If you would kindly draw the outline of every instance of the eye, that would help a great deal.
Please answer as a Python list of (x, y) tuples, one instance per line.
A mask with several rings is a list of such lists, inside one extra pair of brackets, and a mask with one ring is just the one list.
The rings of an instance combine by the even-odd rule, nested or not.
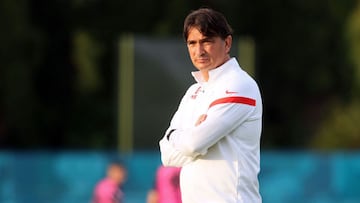
[(195, 45), (195, 41), (188, 41), (187, 44), (189, 46), (194, 46)]
[(211, 38), (207, 38), (205, 39), (201, 42), (205, 45), (209, 45), (213, 43), (215, 41)]

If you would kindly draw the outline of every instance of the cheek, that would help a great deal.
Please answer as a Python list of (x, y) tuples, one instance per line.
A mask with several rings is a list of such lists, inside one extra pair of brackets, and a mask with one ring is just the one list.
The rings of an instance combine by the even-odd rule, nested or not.
[(209, 46), (205, 48), (206, 53), (208, 53), (210, 55), (217, 55), (218, 52), (220, 52), (221, 47), (213, 45), (214, 46)]
[(211, 52), (214, 57), (222, 57), (223, 53), (224, 53), (226, 52), (225, 47), (217, 46), (219, 47), (213, 47), (213, 50), (212, 48)]
[(188, 48), (188, 52), (190, 57), (193, 58), (196, 54), (194, 50), (195, 49)]

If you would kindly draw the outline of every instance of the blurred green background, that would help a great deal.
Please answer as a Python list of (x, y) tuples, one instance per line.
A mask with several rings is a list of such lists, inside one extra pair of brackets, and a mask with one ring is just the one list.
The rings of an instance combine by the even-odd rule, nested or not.
[[(174, 36), (181, 39), (182, 21), (188, 12), (203, 5), (210, 6), (225, 13), (237, 36), (249, 36), (254, 40), (256, 48), (256, 78), (261, 88), (264, 99), (264, 127), (262, 141), (263, 148), (318, 148), (353, 149), (360, 146), (360, 106), (359, 101), (360, 89), (360, 12), (359, 1), (352, 0), (344, 1), (339, 0), (307, 1), (286, 1), (276, 0), (271, 2), (238, 0), (228, 1), (163, 1), (73, 0), (49, 1), (3, 0), (0, 4), (1, 41), (0, 56), (0, 147), (17, 149), (28, 148), (93, 148), (102, 149), (117, 148), (117, 114), (118, 102), (117, 97), (118, 45), (119, 38), (124, 32), (155, 37), (165, 37)], [(153, 141), (160, 138), (167, 122), (154, 134), (150, 133), (143, 135), (152, 139), (143, 139), (137, 135), (133, 148), (154, 148), (157, 143)], [(151, 94), (159, 85), (171, 92), (172, 82), (166, 80), (169, 76), (158, 73), (151, 75), (154, 82), (153, 87), (140, 94)], [(156, 112), (156, 117), (169, 119), (172, 109), (167, 112)], [(177, 102), (179, 95), (169, 95), (172, 104)], [(149, 123), (153, 121), (134, 118), (138, 122)], [(145, 104), (135, 101), (134, 109)], [(144, 86), (139, 80), (134, 86)], [(149, 66), (150, 71), (157, 71)]]
[[(201, 6), (210, 6), (224, 13), (235, 30), (235, 36), (251, 38), (255, 45), (255, 77), (262, 91), (264, 103), (264, 125), (262, 139), (262, 149), (357, 149), (360, 145), (360, 12), (360, 3), (356, 0), (285, 1), (281, 0), (267, 1), (233, 0), (218, 1), (162, 0), (133, 1), (119, 0), (52, 0), (1, 0), (0, 8), (0, 148), (13, 149), (118, 149), (119, 102), (118, 96), (119, 88), (119, 38), (125, 34), (161, 39), (172, 38), (181, 40), (182, 22), (188, 12)], [(133, 137), (131, 149), (155, 149), (183, 91), (192, 81), (184, 76), (187, 85), (176, 86), (171, 79), (172, 75), (158, 70), (150, 65), (142, 70), (138, 68), (140, 60), (135, 60), (134, 98)], [(146, 95), (164, 94), (168, 95), (149, 101), (163, 109), (138, 112), (149, 104)], [(193, 69), (191, 64), (183, 69), (189, 72)], [(142, 78), (151, 80), (147, 85)], [(173, 64), (181, 62), (174, 58)]]
[[(232, 55), (237, 57), (244, 69), (249, 70), (259, 84), (263, 96), (264, 112), (262, 140), (262, 170), (260, 177), (261, 189), (264, 199), (282, 202), (306, 201), (306, 197), (314, 197), (313, 202), (341, 202), (348, 197), (347, 202), (359, 202), (358, 186), (352, 186), (360, 176), (359, 172), (360, 122), (360, 0), (319, 0), (315, 1), (287, 0), (262, 1), (258, 0), (131, 0), (0, 0), (0, 201), (19, 202), (55, 202), (68, 202), (72, 197), (75, 202), (88, 201), (92, 187), (101, 175), (109, 157), (126, 155), (127, 164), (132, 172), (126, 192), (143, 200), (147, 190), (151, 187), (152, 175), (159, 163), (158, 144), (185, 90), (193, 81), (189, 73), (193, 69), (181, 36), (184, 18), (189, 12), (202, 6), (209, 6), (224, 13), (235, 31)], [(83, 182), (74, 184), (76, 174), (81, 176)], [(134, 188), (138, 188), (143, 184), (140, 197)], [(54, 186), (51, 191), (43, 191), (49, 184)], [(28, 174), (36, 174), (28, 177), (22, 170), (28, 167)], [(78, 164), (73, 175), (74, 164)], [(58, 198), (62, 193), (64, 200)], [(137, 183), (139, 177), (145, 177)]]

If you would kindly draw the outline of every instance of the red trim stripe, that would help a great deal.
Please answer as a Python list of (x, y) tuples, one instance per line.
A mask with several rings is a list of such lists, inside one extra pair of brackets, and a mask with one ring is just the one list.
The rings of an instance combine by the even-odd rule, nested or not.
[(215, 105), (219, 104), (230, 103), (235, 103), (244, 104), (252, 106), (255, 106), (256, 104), (256, 100), (250, 98), (244, 97), (224, 97), (226, 98), (221, 98), (214, 101), (209, 105), (209, 109), (210, 108)]

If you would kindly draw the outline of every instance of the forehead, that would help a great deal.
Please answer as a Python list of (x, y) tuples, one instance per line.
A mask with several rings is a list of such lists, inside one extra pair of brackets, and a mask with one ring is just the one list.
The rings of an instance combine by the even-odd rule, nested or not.
[(188, 39), (186, 40), (190, 41), (188, 40), (193, 40), (207, 38), (207, 36), (203, 35), (199, 30), (198, 28), (194, 27), (193, 27), (189, 29), (188, 34)]

